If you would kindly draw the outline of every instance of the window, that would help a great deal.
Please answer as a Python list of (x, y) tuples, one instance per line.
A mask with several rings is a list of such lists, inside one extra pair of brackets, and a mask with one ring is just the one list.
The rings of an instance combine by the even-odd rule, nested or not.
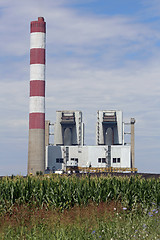
[(78, 158), (72, 158), (69, 160), (78, 162)]
[(98, 158), (98, 163), (106, 163), (106, 158)]
[(60, 159), (58, 158), (56, 158), (56, 163), (59, 163), (60, 161)]
[(120, 158), (113, 158), (113, 163), (120, 163)]
[(120, 163), (120, 158), (117, 158), (117, 163)]
[(63, 158), (56, 158), (56, 163), (63, 163)]

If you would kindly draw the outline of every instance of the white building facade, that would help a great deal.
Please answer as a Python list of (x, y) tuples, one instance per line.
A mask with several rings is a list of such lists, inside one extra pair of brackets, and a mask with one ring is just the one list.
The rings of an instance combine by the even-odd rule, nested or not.
[(117, 169), (131, 169), (131, 144), (124, 145), (124, 141), (123, 116), (122, 111), (112, 110), (107, 110), (105, 111), (98, 111), (97, 114), (96, 137), (96, 146), (84, 146), (84, 125), (82, 121), (82, 113), (79, 111), (57, 111), (56, 118), (56, 122), (54, 125), (54, 143), (46, 146), (46, 158), (45, 167), (47, 171), (54, 172), (58, 170), (62, 170), (65, 172), (69, 169), (75, 169), (79, 170), (88, 169), (106, 169), (110, 168)]

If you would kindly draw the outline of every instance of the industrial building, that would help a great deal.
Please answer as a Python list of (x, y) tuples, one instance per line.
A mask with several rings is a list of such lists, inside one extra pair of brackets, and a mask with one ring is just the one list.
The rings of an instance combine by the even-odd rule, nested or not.
[[(130, 143), (126, 144), (124, 140), (125, 133), (122, 110), (113, 110), (97, 111), (97, 122), (95, 131), (96, 141), (95, 146), (86, 146), (84, 143), (84, 124), (82, 118), (82, 112), (73, 110), (56, 111), (56, 122), (53, 124), (45, 120), (45, 62), (46, 28), (46, 23), (43, 17), (39, 17), (37, 22), (32, 20), (30, 30), (31, 39), (30, 42), (30, 99), (29, 122), (29, 134), (28, 157), (28, 174), (35, 174), (40, 171), (44, 173), (60, 171), (66, 172), (71, 171), (77, 171), (81, 172), (90, 171), (136, 171), (134, 161), (134, 126), (135, 120), (133, 117), (128, 124), (132, 125), (129, 133), (131, 136)], [(54, 125), (54, 142), (50, 142), (50, 126)]]
[[(54, 143), (50, 143), (47, 140), (46, 149), (46, 153), (45, 168), (48, 172), (63, 171), (65, 172), (70, 171), (78, 171), (82, 172), (87, 171), (93, 172), (98, 170), (99, 171), (137, 171), (134, 167), (133, 154), (131, 150), (131, 145), (135, 144), (132, 141), (131, 144), (126, 144), (124, 141), (124, 134), (125, 136), (122, 111), (114, 110), (98, 111), (97, 114), (96, 137), (96, 146), (88, 146), (84, 145), (84, 124), (82, 121), (82, 111), (65, 111), (56, 111), (56, 122), (54, 125)], [(46, 132), (49, 134), (49, 126), (50, 124), (48, 120), (48, 124), (46, 126)], [(136, 122), (132, 120), (131, 125)], [(49, 140), (49, 135), (45, 137)]]

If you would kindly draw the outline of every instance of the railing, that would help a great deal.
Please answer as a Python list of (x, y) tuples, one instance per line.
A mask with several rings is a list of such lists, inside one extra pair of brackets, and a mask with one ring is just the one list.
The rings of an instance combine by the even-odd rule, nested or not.
[(103, 173), (108, 172), (134, 172), (134, 173), (138, 172), (138, 169), (136, 168), (116, 168), (110, 167), (104, 168), (106, 167), (102, 168), (104, 167), (99, 168), (87, 167), (67, 167), (67, 171), (75, 171), (87, 173), (93, 173), (97, 172), (95, 173), (99, 172), (101, 173), (105, 172)]

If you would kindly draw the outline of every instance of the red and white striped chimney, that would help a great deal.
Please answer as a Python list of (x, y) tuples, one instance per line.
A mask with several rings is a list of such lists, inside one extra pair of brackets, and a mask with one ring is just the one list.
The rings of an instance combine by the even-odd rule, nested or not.
[(46, 24), (43, 17), (39, 17), (37, 21), (32, 21), (30, 27), (30, 37), (31, 35), (30, 42), (30, 99), (29, 122), (29, 135), (28, 158), (28, 174), (33, 173), (31, 174), (36, 174), (37, 171), (41, 171), (44, 172), (45, 158), (45, 54), (46, 32)]

